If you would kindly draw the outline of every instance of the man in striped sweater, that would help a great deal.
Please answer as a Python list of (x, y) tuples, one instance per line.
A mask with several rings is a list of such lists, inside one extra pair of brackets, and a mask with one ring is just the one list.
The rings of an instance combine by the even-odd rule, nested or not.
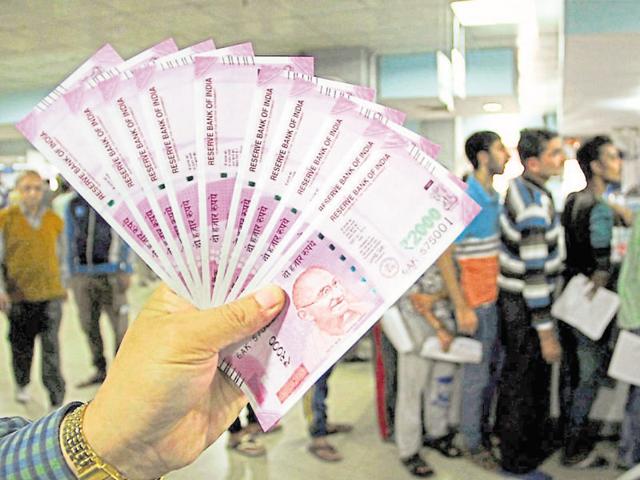
[(561, 348), (557, 338), (555, 323), (550, 314), (552, 298), (561, 269), (564, 256), (560, 243), (561, 227), (551, 194), (544, 185), (551, 177), (562, 174), (565, 157), (561, 140), (556, 133), (546, 130), (528, 130), (522, 130), (517, 149), (525, 170), (522, 176), (510, 182), (500, 220), (501, 240), (499, 286), (500, 290), (498, 303), (502, 320), (502, 334), (505, 351), (505, 359), (499, 386), (497, 413), (497, 428), (501, 441), (502, 468), (507, 474), (526, 479), (546, 479), (551, 478), (537, 469), (549, 451), (546, 438), (549, 431), (550, 365), (560, 359)]

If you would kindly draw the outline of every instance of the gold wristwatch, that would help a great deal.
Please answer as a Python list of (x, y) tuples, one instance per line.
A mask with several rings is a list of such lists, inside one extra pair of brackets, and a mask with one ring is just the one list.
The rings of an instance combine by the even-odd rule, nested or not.
[(126, 480), (126, 478), (114, 467), (103, 461), (89, 445), (84, 434), (82, 426), (84, 415), (87, 405), (85, 404), (71, 412), (63, 419), (61, 427), (61, 446), (70, 459), (76, 469), (77, 475), (80, 480)]

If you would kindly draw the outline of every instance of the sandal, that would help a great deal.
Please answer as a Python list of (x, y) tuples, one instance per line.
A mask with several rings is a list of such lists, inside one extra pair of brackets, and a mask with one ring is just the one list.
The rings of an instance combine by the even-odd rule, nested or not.
[(438, 451), (443, 455), (448, 458), (460, 458), (463, 454), (462, 450), (454, 445), (453, 444), (453, 435), (446, 435), (436, 439), (427, 439), (424, 441), (424, 445), (429, 447)]
[(353, 430), (353, 426), (349, 424), (342, 424), (338, 423), (334, 424), (328, 423), (326, 429), (326, 434), (329, 435), (345, 433), (349, 433)]
[(416, 453), (410, 457), (401, 460), (402, 462), (412, 475), (419, 477), (429, 477), (434, 475), (434, 471), (429, 464), (422, 459), (418, 453)]
[(234, 440), (231, 436), (227, 447), (243, 455), (250, 457), (258, 457), (266, 454), (266, 448), (250, 434), (245, 434)]
[(499, 464), (496, 461), (491, 452), (485, 449), (480, 450), (480, 451), (468, 454), (469, 459), (476, 465), (488, 471), (497, 472), (500, 468)]
[(342, 455), (339, 453), (337, 449), (330, 444), (326, 443), (327, 444), (312, 444), (308, 446), (308, 451), (319, 459), (328, 462), (337, 462), (343, 459)]

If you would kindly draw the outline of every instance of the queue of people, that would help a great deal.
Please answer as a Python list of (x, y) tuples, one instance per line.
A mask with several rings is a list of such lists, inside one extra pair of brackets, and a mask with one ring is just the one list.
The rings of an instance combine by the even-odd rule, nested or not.
[[(621, 159), (618, 151), (609, 137), (598, 136), (586, 141), (577, 152), (577, 161), (587, 180), (586, 188), (569, 196), (562, 213), (558, 215), (551, 192), (544, 186), (551, 177), (561, 175), (566, 158), (561, 138), (552, 130), (522, 130), (517, 148), (525, 173), (510, 182), (503, 203), (493, 187), (493, 176), (502, 173), (509, 155), (497, 133), (484, 131), (469, 136), (464, 150), (474, 170), (466, 179), (468, 193), (483, 209), (452, 246), (456, 269), (445, 266), (449, 251), (434, 266), (445, 279), (444, 294), (431, 287), (434, 271), (427, 271), (406, 295), (412, 302), (402, 299), (397, 303), (405, 324), (421, 323), (423, 328), (435, 329), (444, 352), (450, 347), (452, 336), (470, 336), (481, 343), (482, 355), (480, 363), (464, 363), (460, 368), (461, 395), (459, 432), (465, 455), (478, 466), (511, 478), (534, 479), (552, 478), (538, 468), (551, 453), (561, 447), (561, 464), (572, 469), (605, 468), (611, 462), (593, 449), (597, 439), (588, 417), (599, 387), (610, 381), (606, 374), (618, 329), (637, 329), (640, 290), (632, 290), (638, 279), (637, 236), (632, 239), (620, 279), (620, 265), (611, 262), (613, 225), (631, 226), (633, 213), (606, 200), (605, 192), (621, 183)], [(569, 280), (580, 272), (592, 281), (592, 293), (601, 286), (619, 292), (623, 306), (601, 339), (594, 342), (577, 329), (553, 318), (550, 307)], [(403, 380), (406, 355), (398, 353), (394, 433), (401, 460), (415, 476), (426, 477), (434, 473), (427, 460), (418, 456), (418, 448), (405, 448), (406, 396), (425, 403), (425, 409), (433, 408), (433, 385), (428, 384), (428, 372), (412, 381), (426, 387), (419, 389)], [(637, 388), (632, 386), (622, 427), (617, 467), (626, 470), (640, 462)], [(560, 418), (551, 419), (551, 365), (560, 363)], [(438, 303), (445, 299), (449, 302), (448, 322), (434, 323)], [(424, 338), (412, 328), (406, 329), (419, 344)], [(440, 423), (425, 417), (423, 427), (429, 435), (429, 422)], [(413, 413), (413, 423), (420, 421), (419, 413)]]
[[(468, 138), (464, 150), (474, 170), (466, 179), (467, 192), (483, 209), (453, 244), (396, 304), (415, 348), (397, 353), (396, 361), (388, 363), (387, 399), (394, 399), (395, 407), (384, 409), (402, 464), (416, 477), (430, 477), (436, 472), (420, 452), (425, 445), (450, 458), (465, 457), (480, 467), (509, 478), (550, 479), (539, 467), (559, 447), (562, 465), (577, 469), (605, 467), (610, 461), (595, 453), (596, 438), (588, 418), (599, 387), (607, 382), (606, 370), (619, 329), (640, 333), (640, 220), (636, 220), (624, 264), (611, 262), (614, 225), (632, 226), (633, 214), (606, 201), (605, 192), (620, 181), (622, 160), (609, 137), (599, 136), (585, 142), (576, 154), (588, 186), (570, 195), (560, 216), (545, 182), (562, 172), (565, 156), (561, 138), (554, 131), (523, 129), (517, 148), (525, 173), (510, 182), (503, 202), (493, 187), (494, 176), (502, 174), (510, 155), (498, 134), (488, 131), (477, 132)], [(79, 467), (65, 441), (74, 442), (128, 478), (154, 478), (190, 462), (228, 428), (228, 447), (247, 456), (264, 456), (266, 449), (256, 436), (260, 429), (251, 410), (244, 428), (237, 415), (247, 402), (232, 383), (214, 369), (220, 349), (258, 330), (275, 316), (285, 303), (281, 290), (270, 286), (229, 306), (199, 312), (165, 288), (157, 290), (125, 337), (128, 323), (127, 291), (132, 270), (129, 250), (82, 198), (70, 195), (64, 202), (64, 221), (44, 204), (44, 180), (34, 171), (26, 171), (17, 179), (18, 204), (0, 211), (0, 255), (4, 268), (0, 277), (0, 307), (7, 312), (17, 401), (27, 403), (34, 341), (39, 336), (43, 346), (43, 381), (55, 412), (33, 424), (17, 419), (0, 419), (0, 477), (36, 467), (58, 469), (60, 478), (75, 478)], [(618, 291), (621, 301), (619, 315), (599, 341), (593, 341), (574, 328), (552, 318), (551, 306), (563, 287), (576, 274), (589, 276), (594, 286)], [(66, 288), (71, 288), (96, 371), (77, 387), (100, 385), (95, 400), (88, 406), (74, 403), (63, 406), (66, 385), (60, 371), (59, 327)], [(309, 430), (309, 452), (325, 462), (342, 461), (342, 454), (328, 440), (329, 434), (350, 432), (352, 425), (329, 423), (326, 405), (331, 369), (303, 399)], [(617, 466), (626, 470), (640, 462), (640, 389), (631, 386), (622, 427)], [(479, 341), (482, 354), (479, 362), (462, 364), (425, 358), (418, 351), (427, 338), (435, 337), (445, 352), (459, 335)], [(118, 353), (108, 376), (99, 323), (102, 310), (108, 315)], [(560, 418), (551, 419), (551, 365), (560, 363)], [(153, 356), (145, 330), (151, 323), (169, 347)], [(33, 456), (33, 447), (55, 436), (56, 446), (44, 458)], [(2, 462), (21, 454), (29, 459), (21, 462)], [(456, 404), (453, 393), (459, 382), (461, 396)], [(136, 459), (127, 454), (133, 448), (141, 454)], [(184, 335), (171, 335), (177, 325)], [(186, 402), (173, 402), (176, 392)], [(203, 355), (192, 359), (193, 347)], [(175, 367), (184, 359), (179, 375)]]

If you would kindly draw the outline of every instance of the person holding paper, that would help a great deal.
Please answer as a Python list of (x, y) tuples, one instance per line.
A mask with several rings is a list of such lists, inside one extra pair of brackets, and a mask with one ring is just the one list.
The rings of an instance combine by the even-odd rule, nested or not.
[(127, 291), (133, 269), (129, 260), (130, 249), (109, 225), (89, 204), (84, 198), (76, 195), (68, 204), (65, 213), (66, 254), (71, 284), (82, 329), (87, 336), (95, 370), (94, 374), (86, 380), (78, 384), (78, 389), (102, 383), (106, 376), (106, 361), (103, 350), (103, 341), (100, 329), (100, 317), (103, 310), (107, 315), (114, 334), (116, 352), (128, 326), (128, 310)]
[[(635, 220), (626, 257), (623, 263), (618, 282), (618, 292), (620, 299), (620, 308), (618, 313), (617, 322), (620, 329), (627, 330), (640, 336), (640, 216)], [(640, 387), (631, 385), (629, 391), (622, 425), (618, 456), (618, 466), (627, 469), (632, 467), (640, 462)]]
[(496, 418), (496, 429), (500, 437), (501, 462), (503, 470), (511, 475), (540, 479), (551, 478), (537, 469), (545, 457), (548, 444), (551, 365), (560, 359), (561, 349), (555, 329), (555, 323), (550, 313), (552, 298), (561, 269), (564, 256), (560, 244), (561, 229), (551, 194), (544, 185), (551, 177), (562, 173), (565, 156), (561, 139), (556, 133), (546, 130), (525, 129), (521, 133), (517, 148), (525, 169), (523, 175), (510, 182), (500, 220), (502, 245), (500, 254), (499, 295), (498, 303), (502, 324), (502, 339), (505, 350), (505, 358), (499, 385)]
[[(347, 332), (371, 309), (371, 305), (360, 302), (351, 295), (337, 277), (327, 270), (318, 266), (313, 266), (304, 270), (295, 281), (292, 291), (292, 301), (299, 318), (303, 321), (312, 322), (311, 331), (305, 344), (304, 366), (310, 371), (342, 337)], [(342, 456), (334, 446), (327, 441), (327, 436), (336, 433), (347, 433), (352, 430), (351, 425), (341, 424), (331, 424), (327, 422), (327, 413), (326, 400), (328, 393), (328, 380), (332, 371), (331, 367), (304, 396), (303, 404), (312, 440), (309, 451), (321, 460), (334, 462), (342, 460)]]
[(454, 377), (458, 367), (455, 363), (434, 360), (420, 356), (420, 351), (425, 340), (432, 336), (437, 336), (444, 351), (448, 350), (454, 337), (455, 325), (452, 308), (443, 277), (439, 268), (445, 259), (441, 258), (438, 262), (424, 273), (396, 304), (400, 312), (413, 341), (414, 349), (407, 353), (398, 353), (397, 388), (397, 397), (395, 413), (395, 436), (401, 461), (413, 475), (423, 477), (433, 475), (433, 471), (426, 461), (420, 456), (419, 451), (423, 443), (422, 434), (423, 424), (428, 436), (427, 444), (449, 457), (459, 457), (462, 452), (453, 445), (449, 427), (449, 414), (454, 384)]
[(246, 397), (228, 377), (217, 370), (219, 351), (253, 334), (273, 320), (286, 302), (282, 289), (272, 285), (222, 307), (200, 311), (163, 285), (154, 293), (127, 332), (105, 381), (90, 404), (71, 403), (32, 423), (17, 417), (0, 419), (0, 478), (32, 479), (121, 478), (156, 478), (190, 464), (223, 433), (247, 402)]
[[(564, 227), (567, 251), (566, 266), (564, 273), (565, 284), (569, 282), (575, 275), (582, 274), (591, 279), (594, 291), (601, 287), (615, 290), (616, 274), (610, 261), (614, 211), (604, 200), (603, 195), (608, 184), (621, 181), (621, 161), (619, 153), (609, 137), (597, 136), (585, 142), (577, 152), (578, 163), (587, 181), (587, 185), (583, 190), (570, 194), (567, 199), (561, 220)], [(593, 450), (595, 439), (590, 438), (588, 416), (599, 388), (606, 376), (606, 367), (610, 359), (609, 339), (610, 328), (599, 341), (593, 341), (576, 329), (566, 324), (561, 324), (563, 351), (561, 393), (563, 412), (564, 444), (562, 462), (565, 466), (581, 468), (607, 467), (608, 461)]]
[(32, 364), (35, 338), (40, 336), (42, 349), (42, 381), (49, 394), (51, 405), (57, 407), (62, 403), (65, 393), (65, 383), (60, 368), (58, 332), (62, 315), (62, 301), (66, 295), (63, 283), (66, 278), (64, 255), (63, 220), (44, 205), (44, 181), (38, 172), (27, 170), (20, 175), (16, 183), (16, 190), (19, 200), (17, 204), (0, 211), (0, 261), (4, 268), (0, 269), (0, 309), (8, 313), (9, 325), (9, 339), (11, 346), (13, 371), (17, 386), (16, 399), (19, 403), (26, 403), (31, 399), (27, 389), (30, 382), (30, 373)]
[(491, 453), (491, 441), (488, 434), (492, 431), (490, 423), (491, 409), (500, 368), (499, 325), (497, 305), (498, 288), (497, 283), (499, 267), (498, 254), (500, 243), (499, 229), (500, 197), (493, 187), (493, 177), (502, 173), (510, 155), (499, 136), (490, 130), (473, 133), (467, 140), (465, 146), (466, 155), (474, 170), (467, 178), (467, 194), (483, 208), (455, 242), (455, 258), (460, 271), (460, 288), (463, 294), (458, 297), (453, 296), (459, 332), (468, 335), (482, 343), (483, 354), (480, 364), (466, 364), (463, 368), (461, 421), (460, 427), (468, 454), (474, 463), (489, 470), (496, 470), (498, 466)]

